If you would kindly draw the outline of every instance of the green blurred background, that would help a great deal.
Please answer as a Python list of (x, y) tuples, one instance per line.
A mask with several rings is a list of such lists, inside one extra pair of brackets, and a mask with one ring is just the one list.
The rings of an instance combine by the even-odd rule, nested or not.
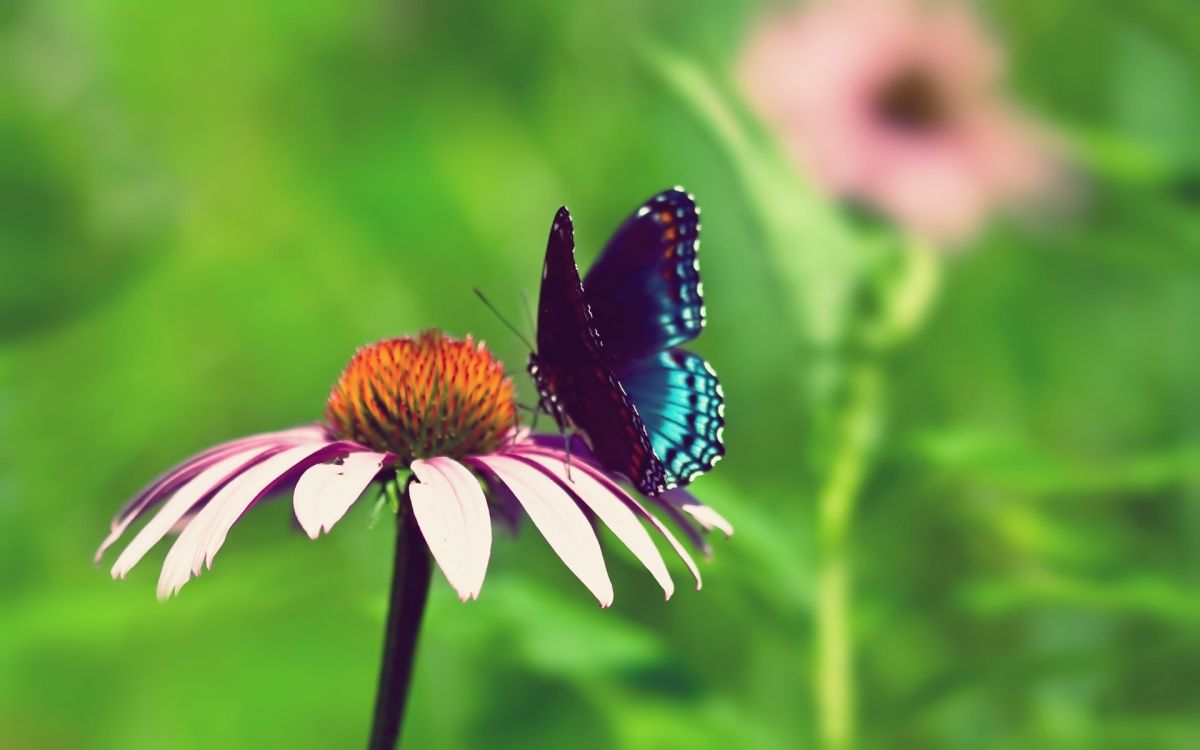
[[(819, 261), (785, 273), (787, 253), (834, 253), (815, 224), (804, 248), (780, 247), (739, 157), (680, 79), (697, 72), (744, 120), (729, 73), (761, 4), (332, 2), (88, 3), (9, 0), (0, 14), (0, 748), (361, 747), (369, 728), (393, 536), (385, 524), (370, 530), (366, 503), (315, 544), (291, 528), (286, 502), (261, 505), (238, 526), (214, 568), (165, 605), (153, 597), (162, 548), (119, 584), (90, 561), (116, 507), (163, 468), (212, 442), (316, 419), (333, 379), (358, 344), (431, 326), (481, 336), (518, 372), (526, 352), (470, 293), (479, 285), (513, 318), (522, 318), (519, 292), (535, 294), (548, 223), (560, 203), (572, 207), (584, 265), (623, 216), (650, 193), (680, 182), (704, 209), (704, 281), (711, 324), (695, 346), (720, 372), (728, 399), (728, 459), (694, 489), (738, 528), (732, 540), (716, 539), (701, 593), (674, 567), (679, 593), (665, 605), (653, 580), (605, 536), (617, 603), (603, 612), (532, 529), (498, 539), (481, 599), (461, 605), (439, 573), (430, 598), (406, 737), (413, 748), (798, 748), (818, 745), (814, 504), (824, 453), (822, 415), (838, 410), (837, 375), (854, 356), (835, 314), (833, 340), (818, 341), (792, 311), (841, 279), (823, 277)], [(1200, 21), (1188, 0), (991, 2), (985, 9), (1009, 47), (1015, 90), (1066, 134), (1087, 190), (1071, 222), (1033, 230), (999, 226), (946, 264), (923, 326), (873, 358), (878, 430), (848, 536), (853, 582), (845, 634), (853, 645), (856, 737), (861, 748), (1200, 748), (1200, 386)], [(796, 203), (786, 210), (844, 222), (832, 207)]]

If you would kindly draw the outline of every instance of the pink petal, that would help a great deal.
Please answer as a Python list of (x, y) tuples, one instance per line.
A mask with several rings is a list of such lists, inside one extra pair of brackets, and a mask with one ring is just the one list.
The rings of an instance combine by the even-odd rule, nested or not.
[(316, 539), (322, 531), (329, 532), (367, 488), (383, 467), (391, 463), (394, 456), (390, 453), (360, 452), (350, 454), (340, 463), (327, 463), (315, 465), (305, 471), (298, 481), (294, 492), (293, 505), (296, 518), (310, 538)]
[(230, 528), (252, 504), (268, 492), (276, 482), (301, 463), (320, 452), (344, 448), (349, 444), (339, 443), (309, 443), (294, 447), (274, 455), (240, 475), (221, 489), (186, 528), (168, 552), (158, 584), (158, 596), (164, 598), (179, 591), (193, 575), (198, 575), (206, 562), (210, 568), (213, 557), (222, 545)]
[(733, 527), (727, 520), (711, 507), (701, 504), (690, 504), (681, 506), (682, 511), (692, 516), (707, 532), (715, 528), (721, 531), (729, 538), (733, 535)]
[(111, 573), (114, 578), (123, 578), (142, 558), (159, 541), (198, 503), (212, 491), (230, 479), (235, 478), (242, 469), (270, 449), (265, 446), (243, 451), (221, 460), (204, 470), (175, 493), (139, 532), (122, 552), (112, 568)]
[(674, 505), (659, 502), (654, 506), (662, 511), (687, 537), (698, 550), (708, 559), (712, 557), (712, 548), (703, 532), (690, 516), (684, 514)]
[(175, 492), (205, 469), (219, 461), (251, 448), (288, 447), (303, 442), (328, 440), (325, 427), (313, 424), (281, 431), (259, 434), (222, 443), (207, 449), (187, 459), (161, 475), (142, 490), (119, 510), (112, 521), (110, 533), (102, 543), (95, 556), (96, 563), (100, 560), (105, 552), (138, 518), (163, 499)]
[(715, 510), (701, 502), (686, 489), (679, 488), (662, 493), (658, 499), (667, 502), (685, 512), (698, 522), (706, 532), (715, 529), (721, 530), (727, 537), (733, 536), (733, 526)]
[(537, 469), (516, 458), (496, 454), (477, 457), (474, 462), (492, 471), (507, 485), (522, 505), (532, 521), (563, 562), (598, 599), (602, 607), (608, 607), (613, 599), (613, 592), (596, 535), (587, 519), (571, 497), (551, 479)]
[(134, 522), (165, 498), (176, 492), (185, 484), (193, 479), (210, 466), (248, 448), (246, 444), (239, 449), (223, 445), (205, 451), (189, 459), (165, 473), (148, 485), (120, 509), (111, 522), (109, 535), (103, 540), (94, 557), (94, 562), (99, 563), (107, 549), (115, 543)]
[(552, 473), (562, 486), (573, 493), (599, 517), (645, 566), (663, 589), (667, 600), (673, 594), (674, 586), (662, 557), (648, 533), (629, 506), (586, 471), (572, 471), (568, 475), (565, 462), (539, 455), (524, 457), (526, 461), (532, 462)]
[[(686, 549), (666, 526), (644, 506), (605, 475), (603, 471), (586, 462), (576, 461), (572, 458), (572, 470), (579, 468), (600, 482), (629, 507), (653, 525), (664, 537), (676, 552), (692, 574), (696, 583), (696, 589), (700, 590), (702, 586), (702, 579), (697, 565)], [(562, 461), (565, 456), (564, 452), (533, 445), (527, 445), (520, 448), (517, 452), (523, 455), (541, 455)]]
[(490, 557), (492, 539), (491, 522), (486, 498), (475, 476), (463, 465), (449, 458), (439, 457), (427, 461), (419, 460), (413, 462), (411, 468), (418, 481), (411, 484), (408, 491), (415, 518), (435, 560), (462, 600), (478, 598)]
[(698, 567), (688, 551), (671, 531), (655, 516), (635, 499), (627, 495), (627, 501), (653, 525), (659, 533), (663, 535), (693, 576), (696, 590), (702, 590), (702, 578)]

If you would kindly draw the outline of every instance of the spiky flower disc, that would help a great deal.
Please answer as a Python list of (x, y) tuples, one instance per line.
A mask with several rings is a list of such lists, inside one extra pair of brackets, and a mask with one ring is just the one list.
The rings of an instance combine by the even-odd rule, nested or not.
[(464, 342), (449, 337), (431, 329), (414, 338), (408, 337), (387, 340), (359, 349), (342, 373), (327, 402), (326, 417), (336, 436), (395, 453), (401, 462), (438, 456), (462, 457), (496, 451), (515, 422), (516, 411), (513, 387), (502, 366), (482, 343), (476, 344), (469, 335)]

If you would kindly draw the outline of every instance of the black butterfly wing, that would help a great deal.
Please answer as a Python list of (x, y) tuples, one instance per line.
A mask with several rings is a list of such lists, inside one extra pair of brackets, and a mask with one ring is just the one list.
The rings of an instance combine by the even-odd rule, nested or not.
[(644, 494), (657, 494), (667, 488), (663, 466), (656, 456), (645, 426), (621, 384), (602, 357), (602, 343), (584, 293), (574, 256), (573, 228), (569, 213), (563, 208), (557, 212), (549, 237), (539, 297), (536, 368), (535, 377), (541, 390), (552, 394), (571, 421), (587, 438), (595, 455), (607, 469), (624, 475)]
[(595, 358), (595, 351), (599, 344), (590, 312), (584, 299), (584, 292), (574, 257), (573, 223), (567, 209), (563, 207), (557, 211), (551, 227), (543, 268), (539, 299), (536, 336), (538, 349), (538, 359), (546, 366), (563, 366), (567, 364), (582, 364)]
[(702, 358), (680, 349), (670, 349), (639, 360), (621, 362), (614, 365), (614, 372), (633, 402), (650, 438), (654, 453), (663, 464), (668, 485), (685, 485), (714, 466), (724, 454), (724, 396), (715, 373)]
[(606, 357), (612, 361), (636, 359), (679, 345), (696, 337), (704, 327), (705, 316), (697, 253), (699, 245), (699, 211), (692, 197), (681, 188), (677, 187), (653, 196), (639, 207), (617, 230), (587, 275), (584, 283), (586, 302), (591, 306), (596, 326), (604, 343)]

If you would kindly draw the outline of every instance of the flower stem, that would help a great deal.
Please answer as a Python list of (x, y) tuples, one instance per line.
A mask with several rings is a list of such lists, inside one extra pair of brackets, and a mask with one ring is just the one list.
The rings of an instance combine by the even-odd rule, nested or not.
[(820, 745), (824, 750), (847, 750), (854, 745), (855, 725), (853, 647), (851, 607), (852, 567), (850, 536), (854, 506), (866, 473), (876, 437), (881, 405), (881, 374), (871, 365), (862, 365), (850, 377), (848, 396), (834, 430), (835, 448), (831, 466), (817, 499), (818, 527), (816, 669), (815, 675)]
[(371, 736), (368, 746), (370, 750), (392, 750), (398, 746), (415, 656), (415, 651), (431, 578), (431, 565), (428, 550), (407, 502), (401, 501), (396, 515), (397, 535), (385, 639)]

